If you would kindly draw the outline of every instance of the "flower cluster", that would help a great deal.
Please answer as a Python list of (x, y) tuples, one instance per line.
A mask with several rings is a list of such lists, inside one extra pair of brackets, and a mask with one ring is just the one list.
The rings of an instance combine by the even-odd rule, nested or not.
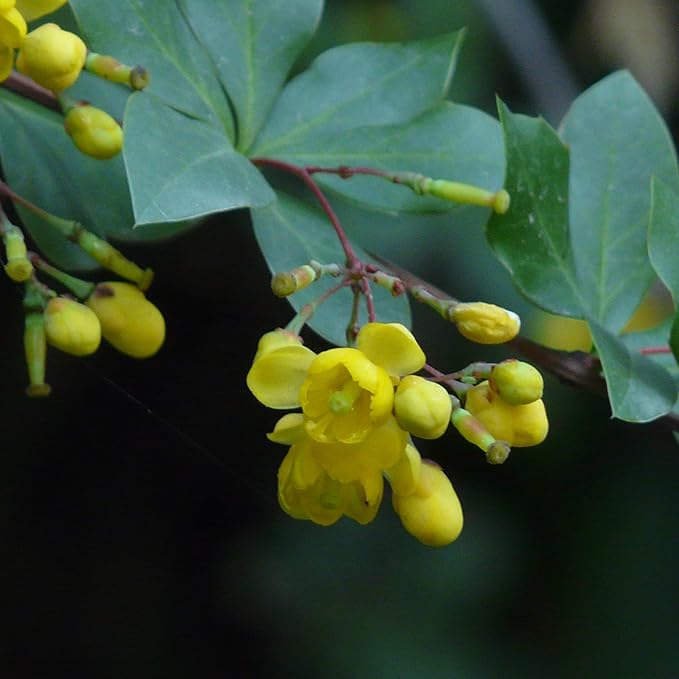
[(410, 435), (433, 439), (445, 433), (452, 411), (451, 399), (443, 387), (413, 374), (425, 366), (425, 356), (412, 334), (401, 324), (366, 323), (357, 335), (355, 347), (335, 348), (316, 354), (303, 345), (300, 337), (283, 329), (264, 334), (247, 377), (248, 387), (261, 403), (275, 409), (301, 408), (301, 412), (284, 415), (269, 435), (269, 440), (290, 446), (278, 473), (278, 498), (281, 506), (290, 516), (328, 526), (345, 515), (364, 525), (374, 518), (382, 500), (385, 477), (391, 486), (393, 505), (406, 530), (428, 546), (448, 545), (460, 534), (463, 521), (460, 503), (450, 482), (438, 465), (421, 459)]

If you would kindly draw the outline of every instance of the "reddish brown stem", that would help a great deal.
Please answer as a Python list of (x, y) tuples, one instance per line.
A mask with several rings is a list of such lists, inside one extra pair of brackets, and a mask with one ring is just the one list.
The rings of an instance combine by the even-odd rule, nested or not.
[(331, 206), (329, 202), (307, 169), (296, 165), (275, 159), (265, 158), (252, 158), (251, 160), (255, 165), (272, 167), (292, 174), (300, 178), (314, 194), (330, 221), (337, 235), (345, 254), (347, 262), (347, 267), (351, 270), (358, 271), (361, 266), (361, 261), (356, 255), (337, 216)]
[(2, 84), (3, 87), (25, 98), (29, 99), (46, 108), (61, 113), (61, 107), (55, 95), (50, 91), (40, 86), (31, 79), (23, 75), (13, 71), (8, 78)]
[(644, 355), (648, 355), (667, 354), (671, 353), (671, 348), (668, 346), (658, 346), (654, 347), (649, 347), (641, 348), (638, 352)]

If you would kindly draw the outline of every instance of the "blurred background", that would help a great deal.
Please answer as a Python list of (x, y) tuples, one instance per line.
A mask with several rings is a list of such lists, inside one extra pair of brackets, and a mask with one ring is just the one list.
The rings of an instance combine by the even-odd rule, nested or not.
[[(9, 678), (67, 676), (75, 678), (295, 677), (301, 679), (555, 677), (673, 678), (679, 675), (679, 450), (669, 430), (659, 425), (634, 426), (611, 420), (607, 401), (547, 378), (545, 400), (552, 423), (547, 443), (514, 452), (505, 466), (492, 467), (454, 432), (421, 446), (422, 454), (438, 460), (452, 479), (465, 510), (465, 529), (456, 543), (440, 550), (424, 547), (402, 529), (387, 497), (375, 523), (363, 528), (346, 520), (328, 529), (289, 519), (276, 505), (276, 471), (285, 451), (264, 438), (277, 419), (250, 396), (244, 381), (259, 335), (291, 318), (288, 305), (269, 293), (269, 274), (254, 241), (246, 212), (210, 219), (205, 226), (166, 244), (125, 249), (133, 258), (156, 269), (151, 298), (164, 312), (169, 330), (166, 345), (154, 359), (137, 363), (104, 345), (95, 357), (80, 360), (50, 351), (48, 373), (54, 394), (45, 402), (25, 399), (20, 295), (7, 278), (0, 279), (4, 313), (0, 485), (1, 600), (0, 676)], [(496, 93), (515, 110), (543, 115), (556, 126), (577, 93), (616, 68), (629, 68), (649, 92), (676, 138), (679, 131), (679, 3), (668, 0), (426, 0), (328, 0), (324, 22), (299, 67), (330, 46), (354, 40), (407, 40), (468, 26), (468, 34), (450, 96), (493, 113)], [(545, 338), (545, 321), (520, 298), (478, 234), (446, 217), (400, 220), (369, 214), (353, 231), (367, 245), (462, 299), (488, 299), (521, 312), (528, 336)], [(451, 371), (477, 359), (495, 360), (509, 356), (503, 348), (477, 350), (427, 310), (414, 308), (415, 330), (432, 364)], [(317, 351), (327, 346), (310, 333), (306, 342)]]

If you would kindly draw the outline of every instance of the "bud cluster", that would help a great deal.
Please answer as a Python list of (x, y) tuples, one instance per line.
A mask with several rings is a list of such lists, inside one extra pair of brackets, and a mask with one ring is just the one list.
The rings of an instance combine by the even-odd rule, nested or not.
[(64, 128), (77, 148), (84, 154), (97, 159), (110, 159), (121, 151), (123, 143), (123, 132), (119, 123), (109, 114), (87, 102), (74, 102), (63, 93), (76, 82), (84, 69), (101, 78), (126, 85), (135, 90), (143, 89), (149, 82), (148, 72), (141, 66), (129, 67), (110, 56), (89, 52), (85, 43), (79, 36), (51, 22), (45, 23), (28, 32), (26, 22), (39, 18), (65, 4), (65, 0), (0, 0), (0, 83), (9, 77), (13, 67), (39, 85), (55, 94), (64, 112)]
[[(108, 281), (97, 284), (77, 278), (58, 269), (27, 249), (21, 228), (11, 222), (0, 208), (0, 230), (5, 248), (5, 271), (10, 279), (24, 285), (25, 332), (24, 343), (30, 384), (26, 392), (31, 396), (46, 396), (51, 389), (45, 382), (46, 346), (50, 345), (64, 352), (77, 356), (90, 355), (98, 349), (102, 337), (119, 351), (135, 358), (144, 358), (154, 355), (160, 348), (165, 338), (165, 324), (162, 314), (145, 296), (144, 292), (151, 284), (153, 273), (150, 269), (142, 269), (106, 241), (75, 222), (61, 219), (38, 208), (13, 193), (3, 182), (0, 186), (5, 194), (20, 200), (60, 233), (78, 245), (102, 267), (122, 277), (126, 281)], [(38, 279), (38, 273), (45, 273), (62, 285), (67, 292), (59, 294)]]

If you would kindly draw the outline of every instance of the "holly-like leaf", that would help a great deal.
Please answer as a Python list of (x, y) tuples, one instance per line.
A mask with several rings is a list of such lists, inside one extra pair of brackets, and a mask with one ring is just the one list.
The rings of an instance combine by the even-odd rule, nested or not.
[(679, 192), (654, 176), (652, 184), (651, 215), (649, 222), (648, 245), (650, 259), (655, 270), (672, 294), (676, 306), (679, 302)]
[[(626, 77), (616, 81), (629, 98), (628, 104), (638, 117), (631, 120), (617, 110), (621, 100), (611, 95), (612, 105), (603, 96), (594, 107), (583, 94), (583, 102), (572, 113), (577, 124), (571, 131), (580, 154), (591, 157), (593, 163), (606, 178), (595, 177), (579, 163), (570, 170), (570, 188), (586, 205), (604, 207), (591, 215), (590, 234), (584, 234), (584, 223), (577, 226), (577, 240), (569, 226), (569, 177), (568, 150), (555, 133), (543, 120), (512, 114), (503, 104), (499, 105), (507, 158), (506, 186), (513, 202), (507, 215), (493, 215), (488, 225), (488, 239), (496, 254), (512, 274), (518, 287), (530, 299), (550, 312), (588, 319), (595, 346), (604, 368), (613, 415), (624, 420), (643, 422), (659, 417), (671, 409), (676, 399), (676, 384), (666, 369), (636, 352), (630, 351), (616, 334), (620, 328), (620, 317), (626, 322), (649, 286), (648, 265), (644, 240), (650, 212), (650, 180), (653, 173), (646, 164), (646, 176), (638, 175), (633, 162), (615, 145), (625, 146), (634, 135), (636, 123), (656, 155), (657, 169), (663, 175), (673, 177), (676, 171), (673, 154), (664, 143), (664, 129), (638, 99), (638, 94)], [(606, 202), (617, 200), (617, 183), (622, 183), (633, 196), (619, 197), (636, 216), (632, 224)], [(587, 126), (580, 119), (588, 109), (594, 126), (601, 128), (602, 143), (596, 155), (597, 139), (586, 136), (579, 128)], [(612, 126), (632, 126), (621, 133), (603, 133), (604, 119)], [(618, 300), (619, 290), (625, 290), (634, 303)], [(591, 179), (589, 183), (572, 175), (582, 171)], [(619, 168), (616, 154), (626, 158), (624, 168)], [(597, 256), (582, 252), (587, 248), (596, 250)], [(636, 266), (646, 270), (638, 274), (632, 269)], [(625, 168), (634, 179), (627, 181)], [(583, 149), (586, 138), (591, 148)], [(571, 196), (570, 206), (578, 202)]]
[(210, 124), (188, 116), (167, 106), (161, 100), (143, 91), (130, 97), (125, 114), (125, 140), (124, 151), (136, 224), (141, 225), (158, 222), (167, 222), (197, 218), (213, 213), (244, 207), (262, 207), (274, 200), (273, 191), (256, 168), (243, 156), (235, 150), (225, 132)]
[[(71, 0), (70, 3), (89, 49), (110, 55), (131, 66), (140, 64), (150, 72), (151, 82), (145, 91), (154, 94), (170, 105), (192, 116), (210, 121), (224, 130), (233, 140), (234, 126), (227, 99), (209, 56), (186, 21), (175, 0), (124, 0), (113, 3), (106, 3), (99, 0)], [(148, 121), (149, 127), (154, 124)]]
[(270, 118), (257, 139), (252, 154), (287, 159), (297, 153), (318, 151), (330, 135), (343, 133), (354, 128), (367, 125), (386, 125), (406, 121), (439, 103), (447, 92), (461, 42), (462, 31), (422, 41), (388, 44), (364, 43), (347, 45), (331, 49), (318, 57), (308, 70), (296, 77), (285, 87), (273, 108)]
[(646, 94), (628, 72), (618, 72), (604, 79), (586, 91), (576, 99), (562, 125), (562, 136), (570, 149), (570, 231), (580, 288), (589, 300), (592, 314), (608, 329), (619, 332), (639, 304), (655, 275), (648, 258), (646, 243), (651, 201), (649, 186), (651, 177), (655, 176), (673, 188), (679, 188), (679, 173), (672, 139), (661, 117)]
[(565, 316), (581, 317), (585, 306), (578, 287), (571, 250), (568, 223), (568, 187), (569, 165), (568, 151), (555, 132), (544, 120), (511, 113), (503, 103), (499, 101), (498, 108), (504, 133), (507, 162), (505, 186), (511, 197), (510, 210), (504, 215), (493, 215), (487, 226), (488, 240), (496, 255), (511, 273), (514, 281), (523, 294), (543, 309)]
[(227, 91), (235, 109), (237, 121), (237, 148), (244, 152), (249, 148), (270, 111), (271, 107), (291, 68), (317, 27), (322, 12), (323, 0), (230, 0), (224, 3), (211, 0), (182, 0), (181, 5), (196, 34), (211, 56), (223, 85)]
[[(343, 264), (345, 259), (344, 253), (330, 223), (320, 211), (279, 190), (276, 202), (265, 208), (252, 210), (255, 235), (270, 269), (273, 273), (287, 271), (314, 260), (324, 264), (331, 263)], [(349, 289), (344, 288), (325, 301), (316, 312), (308, 324), (316, 333), (335, 345), (345, 345), (353, 296)], [(379, 322), (398, 322), (409, 327), (411, 322), (409, 304), (405, 296), (395, 298), (386, 290), (373, 284), (373, 292)], [(306, 304), (312, 302), (338, 283), (337, 278), (323, 277), (307, 288), (292, 295), (288, 300), (297, 312)], [(356, 254), (365, 261), (372, 261), (368, 254), (355, 247)], [(362, 303), (359, 318), (362, 324), (368, 319)]]
[[(504, 152), (500, 127), (497, 120), (477, 109), (449, 102), (443, 102), (407, 123), (379, 126), (364, 126), (352, 129), (340, 135), (330, 134), (323, 139), (319, 136), (316, 150), (294, 153), (290, 159), (297, 164), (333, 167), (346, 166), (364, 166), (390, 171), (410, 171), (436, 178), (442, 178), (477, 185), (492, 191), (502, 187), (504, 171)], [(438, 198), (419, 196), (406, 187), (394, 185), (378, 177), (358, 175), (346, 180), (334, 175), (318, 173), (315, 180), (341, 195), (369, 208), (390, 212), (434, 213), (454, 210), (460, 206)], [(488, 210), (479, 210), (479, 225), (488, 218)]]
[(644, 356), (627, 348), (622, 340), (592, 317), (587, 319), (599, 354), (606, 381), (613, 415), (620, 419), (631, 422), (648, 422), (664, 415), (672, 409), (677, 398), (677, 384), (671, 375), (663, 367)]

